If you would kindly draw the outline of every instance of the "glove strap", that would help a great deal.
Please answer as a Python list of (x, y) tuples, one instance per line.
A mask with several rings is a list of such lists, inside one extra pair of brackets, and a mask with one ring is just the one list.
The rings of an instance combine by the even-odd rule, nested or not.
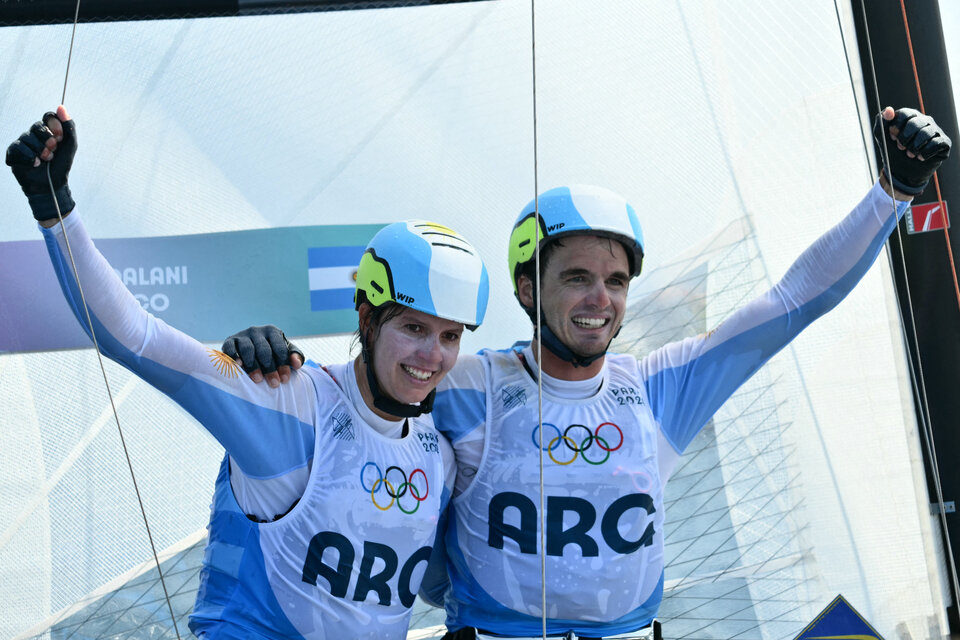
[[(921, 186), (909, 185), (899, 180), (894, 175), (891, 180), (892, 186), (898, 191), (913, 196), (919, 195), (924, 191), (930, 180), (924, 182)], [(887, 173), (888, 178), (892, 177)]]
[[(58, 219), (57, 209), (49, 191), (48, 192), (39, 194), (27, 194), (28, 201), (32, 210), (34, 218), (38, 221), (42, 221)], [(75, 203), (73, 199), (68, 185), (66, 184), (55, 190), (56, 197), (61, 214), (65, 215), (71, 212), (75, 207)]]

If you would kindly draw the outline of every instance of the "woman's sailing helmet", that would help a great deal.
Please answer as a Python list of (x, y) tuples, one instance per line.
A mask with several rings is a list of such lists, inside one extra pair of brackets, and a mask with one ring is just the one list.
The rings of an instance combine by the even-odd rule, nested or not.
[(369, 243), (361, 259), (357, 274), (354, 300), (357, 308), (365, 301), (376, 307), (389, 301), (438, 317), (462, 323), (472, 330), (482, 323), (489, 296), (488, 274), (479, 253), (463, 236), (446, 226), (421, 220), (412, 220), (388, 225), (379, 231)]
[[(446, 226), (420, 220), (392, 223), (380, 230), (368, 244), (358, 267), (354, 300), (357, 310), (365, 301), (377, 308), (391, 302), (441, 318), (462, 323), (472, 330), (480, 325), (485, 314), (489, 292), (488, 274), (477, 250), (462, 236)], [(395, 416), (413, 417), (431, 412), (436, 392), (435, 388), (417, 405), (405, 404), (387, 396), (382, 390), (373, 372), (371, 346), (364, 334), (361, 344), (368, 384), (376, 407)]]

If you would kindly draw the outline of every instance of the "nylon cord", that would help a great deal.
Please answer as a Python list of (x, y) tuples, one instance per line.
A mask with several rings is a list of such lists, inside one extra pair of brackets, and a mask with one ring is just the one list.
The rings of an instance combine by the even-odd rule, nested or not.
[[(954, 605), (960, 603), (960, 589), (949, 533), (939, 475), (939, 470), (933, 438), (928, 399), (926, 391), (912, 300), (906, 266), (902, 235), (899, 224), (896, 228), (896, 234), (901, 254), (901, 269), (903, 273), (905, 291), (909, 308), (910, 328), (913, 338), (913, 351), (918, 363), (915, 368), (911, 357), (907, 359), (912, 375), (914, 391), (921, 402), (920, 419), (920, 428), (932, 467), (932, 475), (937, 496), (941, 524), (943, 528), (945, 548), (952, 580)], [(881, 105), (873, 54), (869, 33), (869, 28), (865, 28), (866, 40), (877, 105)], [(893, 189), (892, 175), (890, 167), (887, 137), (881, 125), (881, 140), (887, 178), (891, 189)], [(860, 0), (861, 10), (865, 27), (868, 25), (864, 1)], [(898, 304), (902, 330), (906, 333), (901, 310)], [(904, 14), (905, 28), (909, 28)], [(896, 199), (892, 204), (896, 209)], [(904, 336), (909, 348), (910, 343)], [(877, 117), (882, 119), (882, 114)], [(918, 75), (917, 81), (919, 91)]]
[(543, 437), (543, 397), (542, 374), (543, 369), (541, 331), (542, 306), (540, 272), (540, 226), (539, 205), (536, 85), (535, 18), (535, 0), (531, 0), (531, 40), (532, 76), (533, 136), (534, 192), (535, 250), (535, 300), (537, 312), (535, 321), (538, 403), (539, 493), (539, 505), (541, 604), (542, 637), (546, 640), (546, 579), (545, 556), (545, 519)]
[[(123, 450), (155, 563), (177, 640), (181, 640), (171, 601), (163, 575), (159, 559), (137, 482), (128, 448), (122, 430), (118, 414), (89, 310), (83, 290), (79, 274), (66, 229), (63, 224), (64, 220), (57, 198), (50, 171), (50, 163), (47, 161), (46, 170), (48, 182), (74, 275), (90, 333), (93, 342)], [(62, 95), (60, 104), (64, 104), (72, 54), (78, 20), (80, 0), (77, 0)]]

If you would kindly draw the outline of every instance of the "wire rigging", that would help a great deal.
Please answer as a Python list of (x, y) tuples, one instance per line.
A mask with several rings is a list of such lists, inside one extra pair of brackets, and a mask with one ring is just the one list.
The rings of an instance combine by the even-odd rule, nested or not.
[(531, 0), (531, 43), (532, 77), (533, 135), (534, 197), (535, 243), (534, 257), (535, 285), (534, 291), (537, 312), (535, 322), (538, 402), (539, 466), (539, 507), (541, 603), (542, 638), (546, 639), (546, 605), (545, 512), (543, 426), (543, 396), (542, 373), (543, 368), (541, 334), (542, 306), (540, 272), (540, 231), (538, 172), (537, 107), (536, 98), (535, 0)]
[[(175, 634), (178, 640), (181, 638), (169, 594), (163, 574), (142, 498), (136, 479), (130, 455), (122, 429), (112, 391), (110, 386), (87, 302), (85, 298), (81, 281), (66, 229), (63, 224), (63, 215), (58, 202), (50, 171), (50, 165), (48, 161), (46, 168), (48, 182), (69, 257), (89, 330), (92, 339), (124, 454), (156, 567)], [(65, 103), (66, 91), (79, 13), (80, 0), (77, 0), (62, 94), (60, 105)]]

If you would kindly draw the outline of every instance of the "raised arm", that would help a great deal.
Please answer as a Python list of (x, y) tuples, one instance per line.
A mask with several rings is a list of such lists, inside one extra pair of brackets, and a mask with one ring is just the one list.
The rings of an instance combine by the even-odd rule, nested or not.
[(853, 289), (873, 263), (913, 196), (922, 192), (933, 173), (950, 151), (950, 140), (930, 117), (906, 108), (895, 112), (889, 107), (883, 111), (883, 130), (889, 137), (889, 167), (893, 175), (893, 190), (886, 170), (862, 201), (839, 223), (807, 248), (772, 289), (744, 306), (709, 333), (664, 346), (641, 361), (641, 368), (653, 412), (661, 424), (662, 434), (680, 454), (710, 418), (741, 384), (813, 321), (833, 308)]
[[(67, 180), (76, 147), (76, 126), (62, 106), (54, 113), (49, 113), (8, 148), (6, 159), (27, 197), (43, 232), (49, 254), (66, 299), (89, 336), (90, 330), (83, 304), (85, 298), (101, 351), (171, 397), (193, 415), (222, 444), (244, 473), (253, 478), (269, 478), (306, 467), (313, 450), (313, 420), (316, 398), (310, 379), (302, 375), (279, 391), (255, 385), (221, 352), (208, 348), (146, 312), (124, 286), (92, 242), (75, 211)], [(60, 225), (47, 177), (47, 166), (64, 223)], [(76, 277), (66, 246), (68, 238), (76, 264)]]

